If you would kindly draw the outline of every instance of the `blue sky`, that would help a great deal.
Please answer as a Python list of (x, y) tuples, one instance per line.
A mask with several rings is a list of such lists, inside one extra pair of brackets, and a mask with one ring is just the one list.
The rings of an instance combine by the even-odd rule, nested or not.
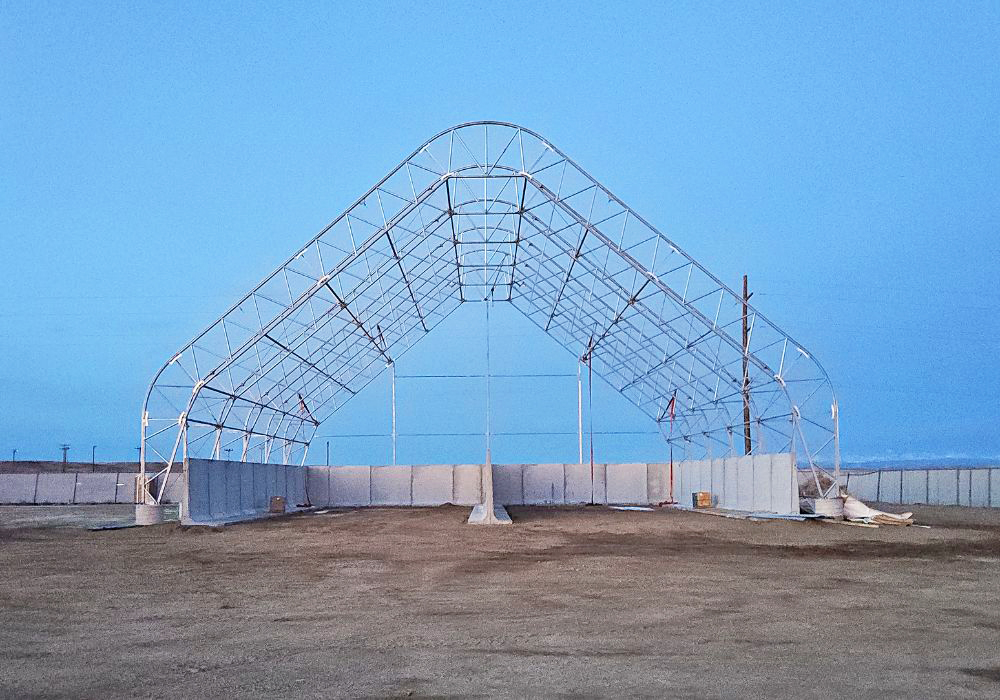
[[(134, 457), (142, 395), (158, 365), (424, 140), (447, 126), (473, 119), (506, 119), (538, 131), (733, 287), (748, 272), (758, 307), (820, 357), (839, 391), (845, 459), (1000, 455), (1000, 3), (580, 4), (534, 2), (396, 4), (52, 3), (0, 1), (0, 328), (0, 458), (56, 458), (61, 441), (74, 445), (71, 457)], [(575, 378), (538, 380), (496, 380), (493, 412), (497, 431), (567, 433), (540, 437), (498, 436), (497, 460), (574, 460)], [(477, 432), (483, 427), (477, 380), (400, 380), (399, 432)], [(482, 306), (467, 305), (399, 364), (399, 374), (482, 368)], [(387, 383), (381, 382), (322, 427), (336, 461), (384, 461), (386, 439), (335, 436), (388, 432)], [(655, 458), (662, 447), (654, 435), (615, 436), (604, 432), (655, 432), (649, 421), (597, 383), (594, 417), (597, 459)], [(575, 373), (575, 361), (515, 314), (497, 310), (496, 362), (524, 372)], [(401, 462), (479, 460), (481, 437), (401, 438)]]

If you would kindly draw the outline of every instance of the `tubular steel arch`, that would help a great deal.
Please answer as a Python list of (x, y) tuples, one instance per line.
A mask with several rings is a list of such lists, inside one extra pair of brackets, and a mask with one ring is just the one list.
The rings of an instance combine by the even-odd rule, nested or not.
[[(150, 384), (141, 413), (141, 463), (144, 478), (155, 467), (161, 476), (185, 456), (217, 458), (223, 450), (238, 449), (242, 461), (303, 463), (316, 428), (464, 302), (491, 299), (509, 302), (612, 385), (661, 426), (664, 437), (691, 457), (739, 453), (743, 448), (745, 382), (748, 387), (754, 452), (792, 451), (818, 478), (819, 464), (839, 465), (836, 399), (827, 374), (811, 354), (752, 307), (748, 307), (749, 340), (745, 349), (742, 341), (743, 299), (540, 135), (512, 123), (474, 122), (447, 129), (425, 143), (163, 365)], [(140, 496), (158, 502), (161, 491)]]

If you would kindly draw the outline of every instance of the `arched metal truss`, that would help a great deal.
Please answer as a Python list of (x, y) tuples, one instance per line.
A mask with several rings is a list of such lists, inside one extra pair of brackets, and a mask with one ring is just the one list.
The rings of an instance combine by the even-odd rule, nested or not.
[(154, 461), (163, 472), (185, 456), (216, 457), (229, 449), (245, 461), (303, 463), (316, 428), (463, 303), (490, 298), (509, 302), (622, 393), (661, 427), (665, 437), (691, 457), (743, 453), (745, 395), (749, 394), (753, 452), (794, 451), (801, 466), (838, 463), (836, 400), (826, 372), (802, 346), (749, 306), (747, 347), (742, 343), (743, 299), (538, 134), (514, 124), (476, 121), (445, 130), (424, 144), (205, 330), (174, 354), (154, 377), (144, 402), (141, 425), (143, 475)]

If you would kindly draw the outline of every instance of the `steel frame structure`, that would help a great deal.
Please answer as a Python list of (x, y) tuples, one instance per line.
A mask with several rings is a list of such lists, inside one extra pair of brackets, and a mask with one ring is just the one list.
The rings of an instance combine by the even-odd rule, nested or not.
[[(540, 135), (514, 124), (490, 121), (460, 124), (428, 140), (201, 333), (175, 353), (154, 376), (143, 404), (141, 422), (142, 484), (149, 484), (187, 456), (217, 458), (224, 449), (237, 449), (242, 461), (303, 463), (316, 428), (466, 301), (508, 301), (654, 420), (667, 440), (689, 457), (736, 454), (743, 450), (745, 385), (749, 390), (754, 452), (790, 451), (819, 478), (820, 464), (839, 466), (837, 402), (827, 373), (805, 348), (749, 305), (747, 346), (742, 343), (743, 299)], [(158, 492), (141, 488), (140, 501), (159, 502), (165, 478)]]

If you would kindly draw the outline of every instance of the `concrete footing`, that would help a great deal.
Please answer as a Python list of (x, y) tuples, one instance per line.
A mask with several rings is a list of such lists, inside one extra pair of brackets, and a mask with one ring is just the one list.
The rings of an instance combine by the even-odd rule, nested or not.
[(150, 525), (159, 524), (165, 522), (165, 506), (161, 504), (136, 504), (135, 509), (135, 519), (136, 525)]
[(468, 524), (486, 524), (509, 525), (513, 522), (503, 505), (494, 505), (491, 512), (484, 504), (479, 504), (474, 506), (468, 520)]

